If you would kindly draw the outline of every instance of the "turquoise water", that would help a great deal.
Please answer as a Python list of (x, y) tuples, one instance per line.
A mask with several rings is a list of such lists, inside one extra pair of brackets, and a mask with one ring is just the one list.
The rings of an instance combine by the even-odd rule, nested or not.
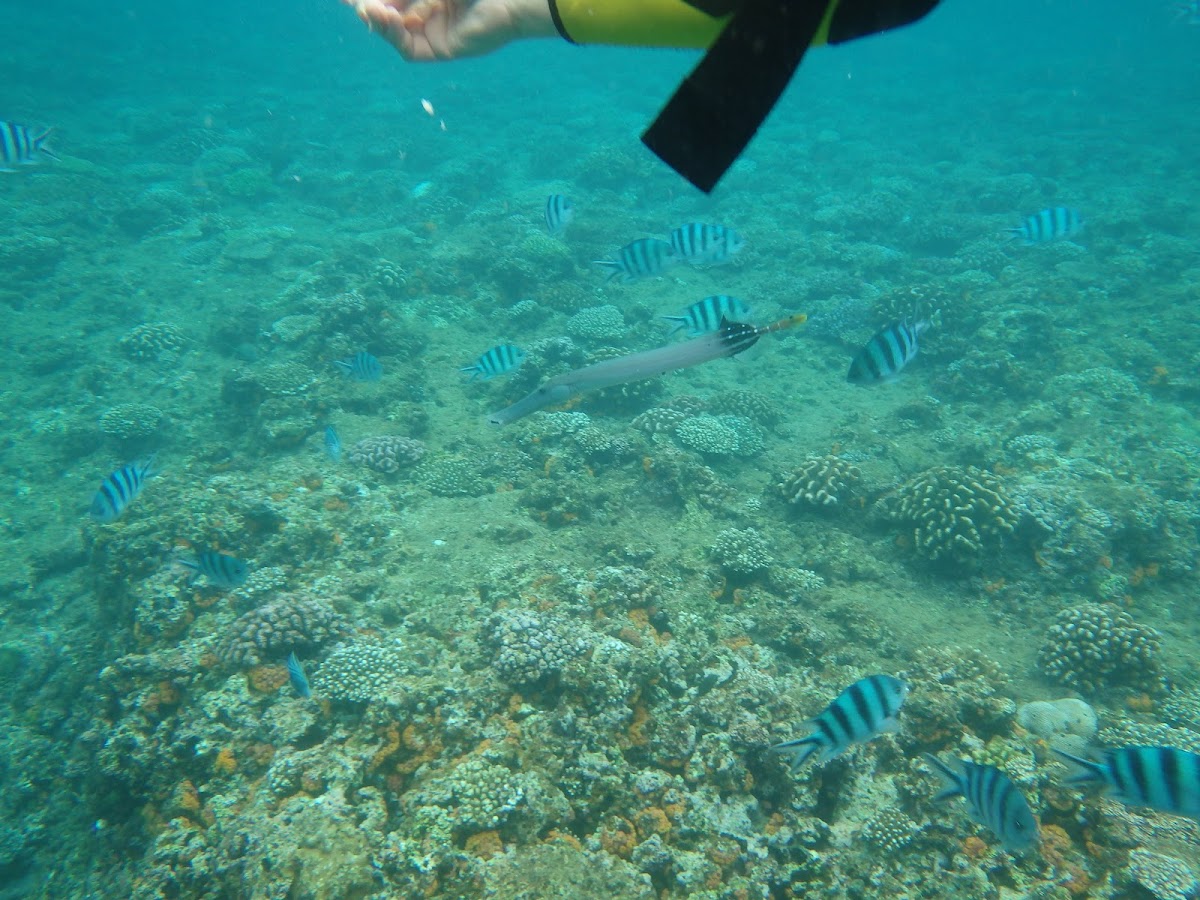
[[(0, 643), (0, 898), (672, 897), (1181, 897), (1200, 870), (1200, 826), (1066, 788), (1049, 748), (1150, 744), (1200, 750), (1197, 439), (1200, 28), (1154, 3), (950, 4), (904, 32), (811, 54), (772, 118), (710, 198), (652, 158), (637, 139), (697, 55), (532, 43), (452, 65), (407, 65), (338, 3), (3, 7), (2, 119), (51, 132), (52, 158), (0, 175), (3, 358)], [(498, 429), (486, 417), (574, 368), (669, 344), (666, 316), (719, 292), (743, 298), (756, 326), (805, 313), (806, 325), (766, 335), (736, 358), (593, 392)], [(896, 731), (793, 774), (771, 745), (790, 740), (846, 686), (874, 672), (902, 676), (911, 687)], [(1028, 799), (1043, 828), (1039, 849), (1014, 859), (956, 803), (940, 804), (923, 752), (1000, 766)], [(690, 221), (734, 227), (747, 245), (725, 266), (674, 266), (658, 277), (610, 283), (592, 262)], [(914, 359), (887, 384), (847, 385), (849, 361), (886, 324), (936, 312)], [(87, 514), (104, 476), (152, 454), (157, 471), (112, 525)], [(1080, 211), (1080, 234), (1030, 246), (1007, 235), (1033, 213), (1062, 205)], [(182, 563), (212, 549), (249, 563), (246, 582), (214, 587)], [(519, 369), (471, 381), (458, 370), (504, 342), (527, 351)], [(542, 211), (552, 192), (570, 197), (576, 214), (562, 237), (547, 236)], [(1085, 700), (1100, 728), (1058, 721), (1033, 701)], [(333, 363), (365, 350), (381, 362), (380, 381), (349, 379)], [(313, 689), (298, 697), (284, 663), (294, 650)], [(328, 425), (343, 445), (340, 461), (325, 450)]]

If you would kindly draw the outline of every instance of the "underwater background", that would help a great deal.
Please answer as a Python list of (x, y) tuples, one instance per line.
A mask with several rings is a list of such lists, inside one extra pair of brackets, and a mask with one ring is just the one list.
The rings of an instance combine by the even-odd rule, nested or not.
[[(1200, 823), (1067, 787), (1051, 747), (1159, 745), (1200, 752), (1199, 534), (1200, 15), (1170, 2), (948, 2), (916, 27), (810, 55), (768, 123), (711, 197), (702, 196), (640, 146), (638, 137), (698, 55), (579, 47), (548, 40), (446, 65), (407, 65), (337, 2), (3, 5), (0, 120), (49, 134), (46, 153), (0, 174), (1, 469), (0, 644), (0, 898), (686, 897), (1189, 898), (1200, 888)], [(497, 429), (486, 418), (567, 370), (685, 339), (664, 318), (720, 293), (743, 299), (756, 326), (803, 312), (806, 325), (766, 336), (739, 357), (591, 393)], [(795, 739), (846, 686), (880, 672), (909, 684), (898, 730), (794, 772), (772, 745)], [(1038, 847), (1018, 856), (939, 789), (923, 752), (998, 766), (1028, 800), (1042, 827)], [(698, 221), (736, 229), (746, 246), (721, 265), (675, 266), (654, 277), (609, 281), (596, 265), (630, 242)], [(884, 383), (847, 384), (849, 363), (882, 327), (931, 316), (916, 358)], [(1041, 210), (1077, 210), (1083, 228), (1043, 241), (1010, 234)], [(486, 379), (459, 371), (503, 343), (525, 352), (520, 366)], [(543, 212), (551, 194), (569, 197), (575, 214), (561, 234), (548, 234)], [(103, 487), (116, 492), (114, 515), (88, 512)]]

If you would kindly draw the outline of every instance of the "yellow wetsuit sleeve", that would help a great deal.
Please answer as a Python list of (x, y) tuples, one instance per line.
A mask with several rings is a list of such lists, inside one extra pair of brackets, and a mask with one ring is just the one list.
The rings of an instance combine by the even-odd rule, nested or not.
[(714, 17), (700, 11), (683, 0), (549, 0), (551, 12), (559, 32), (569, 41), (582, 44), (609, 44), (627, 46), (690, 48), (706, 48), (715, 41), (730, 16)]
[[(682, 48), (707, 48), (715, 41), (732, 16), (710, 16), (683, 0), (548, 0), (554, 23), (562, 36), (573, 43)], [(821, 45), (826, 43), (832, 18), (840, 0), (829, 0), (824, 18), (812, 44)]]

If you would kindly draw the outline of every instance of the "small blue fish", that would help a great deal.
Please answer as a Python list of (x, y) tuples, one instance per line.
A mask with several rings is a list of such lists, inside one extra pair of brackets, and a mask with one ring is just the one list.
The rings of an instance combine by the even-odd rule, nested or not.
[(333, 362), (342, 372), (353, 380), (361, 382), (376, 382), (380, 380), (383, 374), (382, 365), (376, 357), (367, 351), (360, 351), (344, 359)]
[(293, 650), (289, 656), (286, 664), (290, 682), (299, 697), (306, 699), (311, 698), (312, 691), (302, 665)]
[(41, 155), (54, 159), (59, 159), (45, 144), (52, 129), (46, 129), (37, 135), (26, 126), (12, 122), (0, 121), (0, 171), (9, 172), (15, 171), (11, 166), (18, 165), (32, 165), (37, 163)]
[(327, 456), (335, 463), (340, 461), (342, 454), (342, 445), (339, 434), (333, 425), (328, 425), (325, 430), (324, 435), (324, 448)]
[(1175, 13), (1175, 20), (1193, 26), (1200, 26), (1200, 0), (1180, 0), (1171, 5)]
[(247, 580), (249, 573), (249, 567), (247, 563), (235, 557), (215, 551), (201, 551), (194, 560), (180, 559), (179, 562), (203, 575), (212, 586), (228, 589), (239, 586)]
[(152, 456), (122, 466), (104, 478), (93, 499), (90, 509), (90, 516), (100, 523), (109, 524), (119, 519), (130, 503), (140, 494), (146, 480), (154, 474), (154, 457)]
[(854, 744), (867, 741), (883, 733), (894, 731), (897, 727), (897, 714), (908, 693), (908, 684), (894, 677), (880, 674), (864, 678), (852, 684), (837, 696), (824, 711), (806, 723), (810, 731), (805, 737), (777, 744), (772, 749), (777, 752), (794, 753), (790, 768), (793, 772), (800, 768), (813, 754), (817, 754), (817, 763), (823, 763), (838, 756)]
[(958, 796), (965, 797), (969, 814), (974, 821), (992, 831), (1000, 840), (1005, 849), (1012, 853), (1022, 853), (1035, 845), (1038, 839), (1038, 824), (1027, 800), (1008, 776), (995, 767), (955, 758), (949, 764), (927, 752), (924, 757), (943, 781), (944, 788), (934, 799), (938, 801)]
[(624, 281), (659, 275), (678, 261), (674, 248), (666, 241), (650, 238), (642, 238), (623, 246), (618, 252), (618, 260), (595, 260), (594, 264), (609, 270), (608, 280), (618, 279)]
[(919, 336), (932, 325), (929, 318), (911, 322), (906, 318), (889, 324), (874, 335), (852, 360), (847, 376), (847, 382), (854, 384), (872, 384), (891, 380), (917, 355)]
[(491, 348), (483, 353), (473, 364), (459, 368), (462, 373), (470, 375), (470, 381), (482, 375), (482, 380), (489, 380), (499, 375), (505, 374), (519, 367), (526, 355), (524, 351), (514, 345), (508, 344), (503, 344)]
[(677, 258), (694, 265), (712, 265), (726, 263), (745, 246), (745, 241), (738, 232), (725, 226), (699, 223), (689, 223), (672, 230), (669, 235), (669, 240)]
[(735, 322), (745, 322), (750, 313), (750, 308), (744, 301), (732, 296), (721, 294), (706, 297), (689, 306), (679, 316), (663, 316), (669, 321), (675, 323), (670, 335), (683, 328), (688, 328), (688, 334), (693, 337), (718, 330), (723, 319)]
[(1065, 783), (1072, 785), (1097, 783), (1104, 786), (1107, 794), (1128, 805), (1145, 807), (1194, 819), (1200, 822), (1200, 755), (1174, 748), (1157, 746), (1132, 746), (1100, 752), (1098, 761), (1091, 761), (1054, 749), (1055, 753), (1069, 764), (1072, 771)]
[(1075, 236), (1082, 230), (1083, 221), (1079, 211), (1071, 207), (1059, 206), (1044, 209), (1027, 217), (1021, 226), (1009, 229), (1010, 239), (1020, 238), (1028, 245), (1044, 243)]
[(547, 198), (545, 210), (545, 220), (548, 231), (552, 235), (561, 235), (573, 219), (575, 210), (570, 200), (561, 194), (552, 194)]

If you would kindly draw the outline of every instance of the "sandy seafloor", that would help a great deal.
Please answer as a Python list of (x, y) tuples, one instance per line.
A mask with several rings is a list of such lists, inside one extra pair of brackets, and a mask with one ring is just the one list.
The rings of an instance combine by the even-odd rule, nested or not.
[[(1200, 875), (1200, 825), (1064, 788), (1048, 746), (1066, 738), (1018, 706), (1079, 697), (1099, 714), (1098, 745), (1145, 743), (1200, 750), (1200, 634), (1196, 614), (1200, 240), (1200, 36), (1164, 4), (1052, 3), (1013, 13), (1002, 4), (952, 4), (904, 35), (814, 55), (769, 124), (711, 199), (698, 196), (635, 140), (693, 56), (531, 45), (462, 65), (406, 67), (334, 3), (191, 9), (174, 4), (3, 10), (2, 119), (51, 127), (59, 159), (0, 176), (4, 555), (0, 559), (0, 898), (702, 897), (1186, 898)], [(803, 311), (806, 327), (767, 337), (743, 356), (601, 394), (497, 430), (484, 417), (565, 369), (666, 342), (666, 316), (713, 292), (745, 298), (758, 325)], [(855, 679), (882, 671), (911, 683), (899, 731), (796, 775), (771, 751)], [(1001, 765), (1042, 820), (1040, 848), (1014, 859), (956, 803), (937, 805), (922, 751)], [(697, 220), (736, 227), (748, 244), (732, 263), (619, 285), (591, 266), (625, 242)], [(916, 360), (890, 385), (846, 384), (850, 356), (890, 318), (939, 307)], [(91, 522), (87, 505), (105, 473), (152, 452), (160, 471), (115, 525)], [(1057, 204), (1079, 208), (1086, 226), (1076, 238), (1035, 246), (1004, 240), (1025, 214)], [(206, 587), (175, 560), (216, 548), (250, 562), (250, 580), (230, 592)], [(457, 370), (503, 341), (530, 352), (517, 373), (482, 383)], [(541, 209), (551, 191), (571, 197), (577, 216), (562, 238), (546, 236)], [(331, 362), (363, 349), (382, 361), (378, 384), (344, 379)], [(357, 441), (391, 436), (397, 472), (355, 463)], [(282, 663), (294, 649), (307, 669), (315, 697), (297, 698)], [(322, 449), (329, 423), (345, 444), (337, 464)]]

